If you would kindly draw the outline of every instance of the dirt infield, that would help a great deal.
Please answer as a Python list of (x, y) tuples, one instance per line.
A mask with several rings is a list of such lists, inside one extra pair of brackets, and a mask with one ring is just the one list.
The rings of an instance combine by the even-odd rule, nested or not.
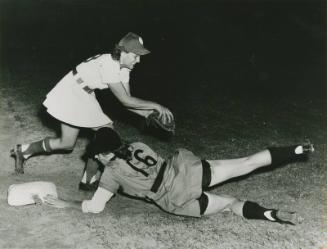
[[(89, 193), (80, 192), (77, 188), (84, 164), (81, 158), (87, 140), (84, 136), (78, 140), (75, 150), (70, 154), (33, 157), (27, 162), (25, 175), (13, 175), (14, 160), (8, 156), (10, 147), (16, 143), (33, 141), (55, 132), (42, 122), (40, 105), (49, 87), (36, 83), (31, 86), (28, 80), (22, 81), (13, 77), (3, 78), (0, 83), (0, 157), (1, 163), (0, 186), (0, 221), (0, 248), (29, 248), (38, 249), (77, 248), (82, 249), (119, 248), (213, 248), (279, 248), (326, 248), (326, 182), (327, 120), (325, 103), (317, 100), (280, 99), (276, 102), (257, 99), (236, 98), (230, 101), (227, 97), (215, 98), (207, 94), (201, 100), (201, 95), (190, 96), (181, 103), (176, 103), (175, 114), (178, 126), (176, 137), (169, 143), (142, 134), (135, 128), (122, 122), (117, 122), (117, 129), (130, 140), (143, 140), (164, 155), (168, 155), (175, 148), (183, 146), (206, 158), (231, 157), (248, 154), (270, 145), (296, 143), (307, 137), (315, 143), (317, 150), (310, 162), (294, 164), (271, 171), (254, 174), (237, 181), (233, 181), (212, 190), (212, 192), (230, 194), (243, 199), (254, 200), (265, 206), (297, 211), (304, 221), (294, 227), (259, 221), (248, 221), (226, 212), (207, 218), (200, 219), (171, 216), (147, 203), (116, 196), (100, 215), (85, 214), (72, 210), (58, 210), (43, 206), (10, 207), (7, 203), (7, 190), (10, 184), (39, 180), (47, 180), (56, 183), (60, 197), (80, 200), (90, 197)], [(251, 104), (251, 115), (245, 115), (245, 109)], [(207, 103), (200, 108), (198, 103)], [(202, 116), (202, 124), (198, 121)], [(202, 114), (205, 107), (206, 115)]]

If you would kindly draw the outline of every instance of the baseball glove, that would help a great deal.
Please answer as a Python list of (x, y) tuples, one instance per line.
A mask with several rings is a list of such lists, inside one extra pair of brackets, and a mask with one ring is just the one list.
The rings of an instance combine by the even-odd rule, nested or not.
[(146, 126), (148, 127), (152, 127), (161, 129), (168, 133), (173, 134), (175, 133), (175, 123), (174, 119), (167, 121), (164, 122), (163, 118), (161, 117), (160, 116), (159, 112), (155, 111), (153, 111), (146, 119)]

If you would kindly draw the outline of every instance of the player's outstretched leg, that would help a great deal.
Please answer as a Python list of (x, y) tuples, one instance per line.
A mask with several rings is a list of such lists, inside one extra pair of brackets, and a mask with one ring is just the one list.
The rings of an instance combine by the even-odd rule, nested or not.
[(24, 173), (24, 164), (26, 160), (30, 157), (34, 155), (45, 153), (50, 153), (54, 150), (62, 149), (63, 150), (72, 150), (74, 146), (79, 132), (79, 128), (70, 126), (62, 123), (61, 126), (61, 137), (53, 138), (47, 137), (39, 141), (33, 142), (29, 144), (17, 144), (14, 148), (10, 150), (10, 155), (15, 158), (15, 172), (20, 174)]
[(309, 143), (305, 143), (301, 145), (297, 145), (282, 147), (269, 147), (268, 149), (271, 155), (271, 165), (273, 166), (277, 166), (286, 164), (298, 161), (304, 161), (307, 159), (308, 155), (309, 154), (314, 152), (314, 148), (313, 144)]
[(210, 187), (225, 181), (232, 178), (240, 176), (245, 175), (259, 168), (266, 166), (277, 166), (297, 161), (301, 161), (306, 159), (309, 153), (313, 153), (314, 149), (313, 145), (309, 143), (310, 144), (297, 145), (285, 147), (271, 147), (267, 149), (247, 157), (240, 158), (236, 159), (224, 160), (206, 160), (210, 164), (211, 174), (211, 178)]
[(226, 195), (216, 195), (205, 192), (204, 193), (207, 197), (207, 207), (202, 215), (210, 215), (225, 211), (231, 211), (237, 215), (248, 219), (267, 220), (265, 221), (276, 222), (282, 224), (295, 225), (296, 219), (297, 217), (295, 212), (288, 212), (275, 209), (264, 208), (257, 203), (249, 201), (241, 201), (234, 197)]

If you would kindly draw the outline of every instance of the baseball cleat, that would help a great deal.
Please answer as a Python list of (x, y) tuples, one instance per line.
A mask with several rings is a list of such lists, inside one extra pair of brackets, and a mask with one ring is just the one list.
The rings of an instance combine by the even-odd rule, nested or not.
[(275, 221), (281, 224), (292, 225), (300, 224), (305, 220), (300, 215), (295, 212), (286, 211), (282, 210), (277, 210), (276, 217), (277, 215), (277, 220)]
[(98, 187), (99, 183), (98, 179), (97, 181), (96, 181), (92, 183), (86, 183), (80, 182), (79, 185), (79, 190), (86, 191), (96, 191)]
[(315, 149), (314, 148), (313, 144), (308, 141), (309, 142), (302, 143), (304, 144), (298, 145), (295, 149), (295, 154), (302, 155), (307, 155), (314, 152)]
[(305, 154), (313, 153), (315, 151), (314, 146), (312, 143), (308, 142), (307, 144), (302, 145), (304, 155)]
[(24, 172), (24, 163), (26, 159), (24, 158), (21, 147), (21, 144), (17, 144), (14, 148), (10, 150), (10, 156), (14, 157), (15, 159), (15, 172), (18, 174), (23, 174)]

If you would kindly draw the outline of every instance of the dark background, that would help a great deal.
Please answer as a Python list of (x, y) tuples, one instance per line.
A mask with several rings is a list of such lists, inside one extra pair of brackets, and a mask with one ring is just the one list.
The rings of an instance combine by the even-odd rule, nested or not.
[(115, 0), (105, 1), (95, 0), (91, 1), (63, 0), (20, 0), (14, 1), (0, 0), (1, 33), (1, 66), (2, 74), (13, 75), (27, 75), (33, 79), (34, 75), (45, 75), (43, 84), (49, 84), (49, 89), (74, 66), (92, 55), (109, 52), (115, 43), (128, 32), (132, 31), (142, 36), (146, 47), (152, 51), (151, 55), (144, 56), (133, 72), (131, 82), (134, 94), (166, 102), (174, 102), (183, 98), (189, 94), (196, 94), (201, 88), (203, 93), (214, 91), (231, 95), (265, 95), (269, 96), (292, 95), (325, 98), (326, 91), (326, 1), (258, 1), (160, 0)]
[[(326, 1), (296, 1), (170, 0), (43, 0), (0, 0), (0, 196), (1, 222), (0, 247), (5, 248), (104, 248), (147, 248), (151, 247), (166, 248), (312, 248), (326, 244), (322, 230), (326, 223), (327, 108), (326, 73)], [(59, 124), (42, 109), (42, 103), (47, 93), (59, 80), (77, 64), (95, 54), (109, 52), (115, 43), (130, 30), (139, 33), (152, 53), (143, 57), (132, 73), (131, 82), (133, 95), (155, 100), (169, 107), (175, 115), (176, 133), (168, 143), (146, 132), (138, 132), (128, 115), (121, 117), (122, 109), (111, 104), (110, 90), (98, 91), (101, 105), (108, 108), (108, 116), (114, 120), (115, 128), (126, 140), (145, 142), (166, 159), (179, 147), (187, 148), (202, 158), (212, 159), (233, 158), (248, 155), (267, 147), (303, 143), (307, 138), (314, 143), (316, 151), (307, 163), (298, 163), (268, 172), (259, 172), (212, 189), (213, 193), (231, 194), (237, 198), (255, 201), (266, 207), (297, 211), (305, 220), (294, 228), (252, 221), (244, 222), (236, 216), (224, 214), (200, 220), (169, 216), (148, 205), (119, 197), (106, 209), (104, 214), (96, 217), (42, 207), (11, 208), (5, 201), (9, 184), (43, 179), (53, 182), (58, 186), (58, 195), (68, 199), (86, 199), (77, 187), (85, 165), (80, 159), (88, 139), (79, 139), (72, 154), (34, 157), (28, 160), (24, 177), (12, 174), (14, 161), (9, 156), (9, 148), (18, 143), (28, 143), (52, 134), (52, 129), (58, 132)], [(91, 139), (93, 134), (84, 132)]]

